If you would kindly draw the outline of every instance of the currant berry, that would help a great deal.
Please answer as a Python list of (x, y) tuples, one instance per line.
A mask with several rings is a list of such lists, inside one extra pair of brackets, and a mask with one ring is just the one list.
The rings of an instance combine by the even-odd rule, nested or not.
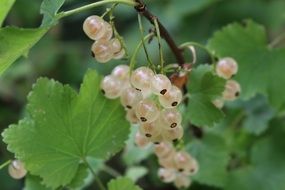
[(157, 157), (162, 158), (168, 157), (168, 156), (172, 154), (173, 150), (173, 145), (171, 143), (167, 142), (163, 142), (157, 145), (155, 145), (154, 151)]
[(221, 109), (224, 105), (224, 100), (222, 98), (218, 98), (213, 101), (212, 102), (217, 108)]
[(122, 81), (130, 82), (129, 81), (129, 75), (130, 69), (128, 65), (119, 65), (117, 66), (113, 69), (111, 74), (115, 77)]
[(9, 166), (8, 168), (8, 172), (11, 177), (15, 179), (20, 179), (24, 177), (27, 173), (26, 169), (24, 167), (23, 163), (21, 161), (17, 160), (13, 160)]
[(105, 76), (101, 82), (101, 88), (103, 93), (106, 97), (110, 99), (114, 99), (120, 96), (122, 89), (122, 85), (121, 81), (117, 80), (114, 76), (110, 75), (106, 76)]
[(134, 110), (132, 109), (128, 110), (127, 111), (126, 116), (126, 120), (130, 122), (132, 124), (138, 124), (139, 122), (139, 120), (136, 115)]
[(163, 137), (160, 133), (159, 135), (150, 137), (150, 141), (156, 145), (158, 145), (164, 141)]
[(197, 173), (199, 170), (199, 165), (197, 160), (193, 158), (192, 157), (191, 164), (189, 167), (189, 172), (190, 174), (188, 175), (192, 175), (190, 176), (197, 174)]
[(104, 21), (105, 32), (104, 35), (99, 39), (102, 39), (108, 41), (112, 38), (113, 34), (113, 29), (111, 25), (112, 24), (107, 23), (109, 22)]
[(101, 38), (105, 33), (105, 27), (104, 22), (105, 22), (101, 17), (94, 15), (95, 16), (90, 16), (87, 18), (86, 19), (83, 24), (83, 29), (86, 35), (90, 38), (94, 40), (97, 40)]
[(148, 90), (150, 89), (150, 85), (153, 78), (154, 74), (152, 70), (146, 67), (141, 67), (139, 68), (138, 68), (134, 71), (133, 72), (131, 76), (131, 83), (134, 87), (143, 91)]
[(135, 111), (137, 116), (143, 124), (144, 123), (150, 123), (156, 120), (159, 116), (159, 110), (156, 104), (152, 100), (148, 99), (145, 99), (141, 101), (136, 105)]
[(164, 182), (167, 183), (173, 182), (174, 181), (176, 177), (176, 173), (174, 169), (159, 168), (158, 173), (159, 178)]
[(91, 48), (92, 51), (95, 56), (95, 58), (98, 62), (103, 63), (105, 63), (111, 60), (113, 56), (111, 49), (111, 47), (109, 41), (103, 40), (99, 40), (95, 42), (94, 42)]
[(137, 132), (135, 136), (135, 142), (138, 147), (142, 148), (146, 147), (149, 143), (150, 142), (148, 138), (143, 135), (139, 132)]
[(233, 75), (237, 73), (238, 69), (238, 65), (236, 61), (232, 58), (228, 57), (222, 58), (224, 59), (219, 60), (216, 66), (216, 71), (217, 75), (223, 78), (228, 79), (232, 77)]
[(116, 38), (114, 38), (110, 40), (111, 48), (113, 53), (115, 54), (121, 51), (122, 49), (122, 47), (120, 41)]
[(166, 108), (172, 108), (177, 106), (182, 100), (182, 94), (181, 90), (177, 87), (173, 85), (172, 86), (169, 91), (164, 94), (163, 96), (159, 96), (159, 101), (162, 106)]
[(169, 79), (168, 80), (167, 76), (160, 74), (156, 74), (151, 81), (151, 89), (154, 94), (159, 95), (164, 95), (171, 87), (171, 83)]
[(124, 49), (121, 49), (119, 52), (115, 53), (114, 52), (113, 59), (122, 59), (125, 55), (126, 53)]
[(181, 172), (183, 172), (185, 168), (190, 167), (188, 166), (192, 166), (192, 157), (188, 153), (184, 151), (179, 151), (181, 152), (177, 152), (174, 157), (174, 161), (176, 166), (176, 169)]
[(174, 108), (170, 109), (165, 109), (161, 112), (160, 116), (163, 127), (164, 125), (167, 128), (174, 128), (180, 125), (182, 121), (182, 117), (180, 113), (177, 109), (173, 109)]
[(226, 100), (232, 101), (236, 99), (240, 94), (241, 89), (239, 83), (233, 80), (228, 80), (226, 83), (224, 92), (223, 93), (223, 98)]
[(175, 169), (175, 164), (173, 158), (173, 157), (175, 153), (173, 150), (170, 155), (166, 157), (160, 158), (159, 159), (159, 163), (162, 167), (166, 168), (170, 168)]
[(145, 123), (141, 124), (139, 129), (141, 133), (145, 135), (145, 136), (149, 138), (159, 136), (161, 132), (161, 127), (159, 125), (158, 121), (155, 121), (151, 123)]
[(143, 98), (141, 91), (134, 89), (136, 88), (131, 87), (126, 89), (122, 92), (120, 99), (121, 103), (125, 108), (130, 109), (134, 108)]
[(184, 131), (182, 127), (181, 126), (177, 126), (177, 127), (171, 129), (163, 130), (162, 134), (163, 136), (166, 141), (175, 141), (181, 139), (183, 137)]
[(191, 178), (190, 180), (189, 176), (181, 174), (178, 174), (176, 177), (175, 181), (174, 182), (175, 186), (180, 189), (181, 188), (188, 188), (191, 184)]

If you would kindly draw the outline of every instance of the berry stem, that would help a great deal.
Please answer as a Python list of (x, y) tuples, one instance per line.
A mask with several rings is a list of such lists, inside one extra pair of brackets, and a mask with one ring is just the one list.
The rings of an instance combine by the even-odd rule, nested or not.
[(88, 167), (94, 178), (96, 182), (99, 187), (100, 190), (106, 190), (106, 189), (103, 184), (102, 182), (96, 173), (93, 169), (92, 167), (88, 162), (86, 158), (84, 158), (83, 161), (87, 167)]
[(0, 165), (0, 171), (2, 169), (11, 163), (11, 160), (7, 160), (7, 161)]
[(270, 48), (274, 48), (275, 47), (280, 43), (285, 40), (285, 33), (284, 33), (280, 35), (275, 38), (268, 46)]
[(162, 46), (161, 41), (160, 28), (158, 23), (158, 19), (156, 18), (155, 17), (154, 22), (156, 33), (157, 38), (158, 42), (159, 50), (160, 57), (160, 61), (161, 73), (163, 74), (164, 63), (163, 54)]
[(200, 48), (206, 51), (210, 57), (211, 59), (212, 64), (216, 63), (215, 62), (215, 57), (209, 49), (205, 46), (199, 43), (195, 42), (187, 42), (182, 44), (179, 46), (179, 47), (183, 49), (188, 48), (190, 46), (195, 46)]
[(113, 3), (118, 3), (127, 5), (131, 6), (135, 6), (138, 4), (132, 0), (102, 0), (94, 3), (93, 3), (77, 8), (71, 10), (58, 13), (56, 16), (59, 19), (65, 17), (82, 12), (86, 10), (101, 6), (106, 4)]
[(118, 172), (118, 171), (111, 167), (107, 165), (106, 164), (103, 168), (103, 172), (104, 171), (113, 177), (118, 178), (116, 177), (122, 176), (122, 174)]
[(134, 0), (138, 3), (137, 4), (135, 7), (135, 8), (139, 14), (140, 14), (150, 21), (151, 24), (155, 25), (155, 20), (157, 20), (157, 22), (159, 29), (161, 37), (165, 40), (173, 53), (174, 54), (179, 65), (182, 66), (185, 62), (182, 53), (181, 49), (177, 46), (175, 42), (167, 30), (157, 18), (157, 17), (152, 14), (147, 8), (143, 0)]

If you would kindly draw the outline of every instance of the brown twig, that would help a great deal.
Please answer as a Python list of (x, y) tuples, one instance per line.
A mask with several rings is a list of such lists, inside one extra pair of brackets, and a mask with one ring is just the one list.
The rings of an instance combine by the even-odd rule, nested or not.
[(140, 14), (150, 21), (150, 23), (154, 25), (154, 20), (156, 19), (158, 23), (159, 28), (161, 37), (166, 41), (171, 50), (175, 56), (177, 61), (180, 66), (183, 66), (185, 62), (182, 54), (182, 50), (178, 47), (173, 39), (170, 35), (166, 28), (165, 28), (157, 18), (157, 17), (150, 12), (147, 8), (143, 0), (135, 0), (138, 4), (135, 8), (139, 14)]

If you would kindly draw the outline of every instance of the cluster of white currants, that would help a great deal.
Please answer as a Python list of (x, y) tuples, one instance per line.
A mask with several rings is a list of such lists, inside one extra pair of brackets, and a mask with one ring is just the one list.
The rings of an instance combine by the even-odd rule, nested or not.
[(125, 51), (120, 41), (116, 38), (112, 38), (113, 36), (113, 29), (110, 23), (109, 23), (105, 21), (100, 17), (96, 15), (92, 15), (94, 16), (90, 16), (84, 21), (83, 25), (83, 29), (85, 33), (90, 39), (95, 40), (91, 48), (92, 54), (98, 62), (102, 63), (106, 63), (112, 59), (120, 59), (124, 57), (125, 53)]
[(241, 88), (238, 82), (234, 80), (230, 79), (238, 72), (238, 65), (236, 61), (232, 58), (230, 57), (226, 57), (219, 60), (216, 66), (216, 71), (217, 75), (227, 80), (226, 82), (225, 89), (222, 95), (222, 97), (215, 100), (213, 102), (218, 108), (222, 108), (224, 104), (224, 101), (232, 101), (236, 99), (240, 94), (241, 90)]
[(23, 164), (20, 160), (13, 160), (10, 164), (8, 168), (8, 172), (11, 177), (15, 179), (19, 179), (24, 178), (27, 173), (27, 172)]
[(189, 177), (195, 175), (198, 171), (199, 168), (198, 163), (190, 154), (184, 151), (176, 151), (172, 144), (164, 142), (165, 143), (160, 143), (159, 145), (155, 145), (155, 153), (159, 159), (159, 163), (162, 167), (158, 170), (158, 175), (163, 182), (167, 183), (174, 182), (175, 186), (178, 188), (185, 188), (189, 187), (191, 183), (191, 178)]
[(129, 122), (133, 124), (140, 124), (139, 129), (140, 137), (147, 142), (158, 143), (164, 141), (173, 141), (182, 138), (183, 134), (183, 129), (181, 125), (182, 117), (180, 113), (176, 108), (178, 104), (182, 101), (182, 93), (179, 88), (171, 84), (170, 80), (164, 74), (156, 74), (150, 69), (146, 67), (139, 67), (131, 73), (130, 68), (126, 65), (120, 65), (115, 67), (111, 74), (107, 76), (105, 76), (101, 83), (101, 88), (106, 97), (112, 99), (120, 97), (121, 103), (125, 108), (127, 112), (126, 117)]

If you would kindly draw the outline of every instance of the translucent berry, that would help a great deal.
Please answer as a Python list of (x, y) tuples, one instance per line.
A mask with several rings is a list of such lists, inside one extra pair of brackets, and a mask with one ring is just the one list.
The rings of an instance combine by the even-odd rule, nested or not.
[(181, 90), (177, 87), (173, 85), (172, 86), (169, 91), (164, 94), (163, 96), (159, 96), (159, 101), (162, 106), (166, 108), (172, 108), (177, 106), (182, 100), (182, 94)]
[(173, 150), (170, 155), (166, 157), (160, 158), (159, 159), (159, 163), (162, 167), (166, 168), (170, 168), (175, 169), (175, 165), (173, 157), (175, 153)]
[(159, 178), (164, 182), (167, 183), (173, 182), (174, 181), (176, 177), (176, 173), (174, 169), (159, 168), (158, 173)]
[(133, 71), (133, 72), (131, 76), (131, 83), (134, 87), (143, 91), (146, 90), (150, 89), (150, 86), (151, 82), (153, 79), (154, 74), (152, 70), (146, 67), (140, 67)]
[(159, 135), (150, 137), (150, 139), (149, 137), (150, 141), (156, 145), (158, 145), (164, 141), (163, 137), (160, 133)]
[(149, 138), (146, 137), (139, 132), (137, 132), (135, 136), (135, 142), (138, 147), (143, 148), (148, 145), (150, 141), (149, 142)]
[(94, 15), (95, 16), (90, 16), (87, 18), (86, 19), (83, 24), (83, 29), (87, 36), (92, 39), (95, 40), (97, 40), (101, 38), (105, 33), (105, 27), (104, 22), (105, 22), (101, 17)]
[(108, 41), (112, 38), (113, 34), (113, 28), (112, 27), (108, 22), (104, 21), (105, 32), (103, 36), (100, 38)]
[(173, 109), (173, 108), (171, 109), (166, 109), (162, 110), (161, 114), (160, 115), (161, 121), (163, 126), (167, 128), (174, 128), (180, 125), (182, 120), (182, 117), (180, 113), (177, 109)]
[(95, 42), (94, 42), (91, 48), (92, 51), (94, 55), (96, 60), (101, 63), (105, 63), (111, 60), (113, 56), (113, 54), (110, 48), (111, 48), (110, 45), (109, 41), (103, 40), (99, 40)]
[(139, 128), (141, 133), (145, 135), (145, 136), (149, 138), (159, 136), (161, 131), (161, 129), (160, 125), (158, 121), (153, 121), (155, 122), (147, 123), (142, 123)]
[(113, 54), (113, 59), (122, 59), (125, 55), (126, 53), (124, 49), (122, 49), (118, 52)]
[(168, 141), (175, 141), (181, 139), (183, 137), (184, 131), (182, 127), (181, 126), (177, 126), (177, 127), (171, 129), (163, 130), (163, 133), (162, 134), (165, 140)]
[(154, 94), (159, 95), (164, 95), (171, 87), (171, 83), (167, 76), (166, 76), (162, 74), (156, 74), (151, 81), (151, 89)]
[(188, 188), (191, 184), (191, 180), (189, 176), (181, 174), (178, 174), (176, 177), (175, 181), (174, 182), (175, 186), (180, 189), (181, 188)]
[(224, 105), (224, 100), (221, 98), (217, 98), (219, 99), (215, 99), (212, 103), (218, 108), (221, 109)]
[(120, 80), (129, 82), (129, 73), (130, 69), (128, 65), (119, 65), (117, 66), (113, 69), (111, 74), (115, 77), (119, 79)]
[(138, 124), (139, 122), (139, 120), (136, 115), (134, 110), (132, 109), (128, 110), (127, 109), (126, 118), (131, 124)]
[(159, 116), (159, 110), (157, 106), (154, 101), (153, 101), (149, 99), (145, 99), (141, 101), (136, 105), (135, 111), (137, 116), (142, 123), (150, 123), (156, 120)]
[(127, 109), (131, 109), (135, 107), (143, 98), (141, 91), (134, 89), (136, 88), (131, 87), (126, 89), (122, 92), (120, 99), (122, 105)]
[(16, 179), (20, 179), (24, 177), (27, 173), (26, 169), (24, 167), (23, 163), (21, 161), (17, 160), (13, 160), (9, 166), (8, 169), (9, 174), (12, 178)]
[(168, 157), (171, 153), (172, 155), (173, 149), (173, 145), (171, 143), (167, 142), (163, 142), (157, 145), (155, 145), (155, 147), (154, 151), (157, 157), (162, 158)]
[(120, 41), (116, 38), (114, 38), (110, 40), (110, 42), (113, 54), (115, 54), (121, 51), (122, 49), (122, 47)]
[(121, 94), (122, 89), (122, 85), (121, 81), (117, 79), (113, 76), (111, 75), (107, 75), (109, 76), (105, 76), (101, 82), (101, 88), (103, 93), (107, 98), (114, 99), (120, 96)]
[(223, 98), (226, 100), (232, 101), (236, 99), (240, 94), (241, 89), (239, 83), (233, 80), (228, 80), (226, 83), (224, 92), (223, 93)]
[(197, 160), (193, 158), (192, 157), (191, 164), (189, 167), (189, 169), (190, 175), (194, 175), (197, 174), (198, 170), (199, 172), (199, 165)]
[(191, 166), (192, 162), (192, 158), (189, 153), (188, 153), (184, 151), (179, 151), (181, 152), (177, 152), (174, 156), (174, 160), (176, 167), (177, 170), (181, 172), (186, 168), (190, 166)]
[(236, 61), (233, 58), (227, 57), (224, 58), (219, 60), (216, 66), (216, 71), (217, 75), (223, 78), (228, 79), (232, 77), (233, 75), (237, 73), (238, 69), (238, 65)]

